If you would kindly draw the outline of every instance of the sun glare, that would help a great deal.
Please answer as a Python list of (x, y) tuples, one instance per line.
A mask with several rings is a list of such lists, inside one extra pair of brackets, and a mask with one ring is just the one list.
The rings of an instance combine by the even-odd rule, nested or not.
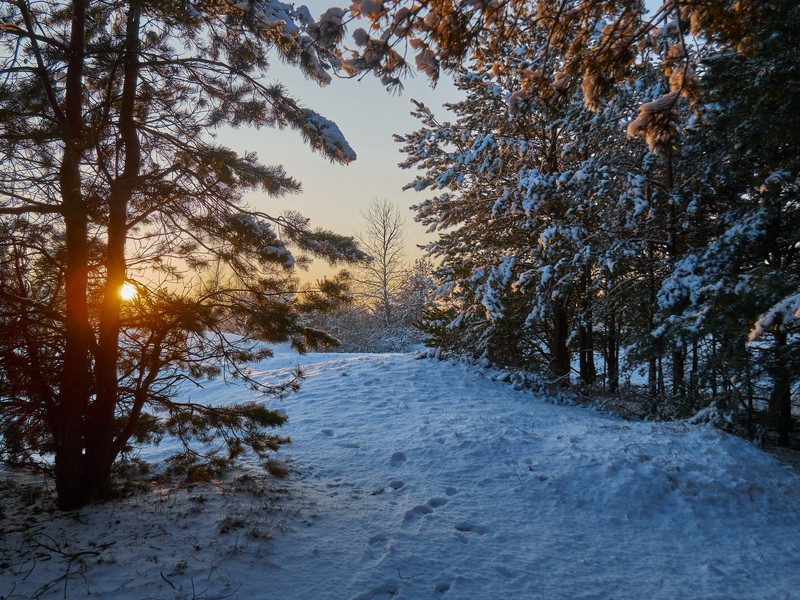
[(137, 290), (135, 286), (130, 283), (126, 282), (121, 287), (119, 293), (123, 301), (130, 301), (134, 299), (137, 295)]

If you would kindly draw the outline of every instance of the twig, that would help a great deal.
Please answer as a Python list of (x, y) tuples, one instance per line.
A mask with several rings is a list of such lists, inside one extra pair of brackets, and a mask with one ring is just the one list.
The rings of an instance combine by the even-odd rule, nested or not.
[(26, 581), (27, 579), (31, 574), (35, 568), (37, 563), (36, 557), (34, 554), (33, 559), (33, 564), (27, 574), (23, 577), (22, 582)]
[(200, 596), (193, 596), (193, 600), (224, 600), (232, 597), (236, 595), (241, 588), (242, 584), (240, 582), (239, 585), (230, 593), (226, 595), (222, 596), (202, 596), (207, 590), (202, 591)]
[(159, 572), (161, 578), (174, 590), (176, 589), (174, 585), (165, 577), (162, 571)]
[[(49, 582), (40, 588), (33, 597), (38, 597), (57, 584), (63, 579), (64, 581), (64, 592), (63, 597), (67, 599), (67, 594), (68, 580), (71, 567), (74, 561), (84, 556), (98, 556), (106, 548), (112, 544), (104, 544), (100, 550), (89, 550), (70, 553), (63, 551), (55, 540), (50, 535), (42, 534), (42, 536), (47, 538), (54, 544), (51, 546), (38, 540), (33, 541), (39, 547), (54, 553), (68, 558), (66, 570), (63, 575)], [(35, 555), (34, 557), (34, 568), (35, 566)]]

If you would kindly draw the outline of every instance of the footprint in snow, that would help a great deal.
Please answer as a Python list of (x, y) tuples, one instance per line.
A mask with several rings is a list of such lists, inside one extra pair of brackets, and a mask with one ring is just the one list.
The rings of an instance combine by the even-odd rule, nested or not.
[(445, 505), (450, 501), (446, 498), (440, 497), (433, 497), (426, 504), (415, 506), (407, 511), (404, 516), (404, 521), (408, 522), (415, 520), (420, 517), (425, 515), (429, 515), (433, 513), (435, 509)]
[(501, 575), (505, 577), (510, 579), (516, 577), (516, 573), (513, 571), (502, 565), (495, 565), (495, 570)]
[(368, 538), (368, 544), (367, 557), (371, 560), (376, 560), (379, 564), (387, 555), (391, 554), (393, 546), (393, 541), (386, 533), (381, 533)]
[(450, 590), (451, 586), (452, 585), (448, 582), (439, 582), (436, 586), (434, 590), (434, 592), (438, 594), (442, 594), (446, 593)]
[(368, 541), (368, 545), (372, 546), (382, 544), (389, 540), (388, 535), (384, 533), (380, 533), (370, 537)]
[(388, 579), (378, 586), (371, 589), (370, 591), (354, 596), (352, 600), (371, 600), (373, 599), (391, 597), (399, 594), (400, 590), (396, 582)]
[(445, 494), (448, 496), (452, 496), (456, 494), (457, 494), (457, 489), (454, 487), (449, 486), (445, 488)]
[(477, 524), (467, 521), (463, 521), (455, 524), (455, 528), (457, 531), (467, 533), (467, 532), (476, 533), (480, 535), (484, 535), (488, 532), (488, 528), (486, 526)]
[(390, 464), (393, 466), (399, 466), (406, 462), (407, 459), (405, 454), (402, 452), (396, 452), (391, 455)]
[(354, 449), (360, 448), (360, 444), (353, 442), (347, 442), (345, 443), (340, 443), (336, 444), (337, 446), (345, 448)]
[(405, 487), (405, 483), (401, 480), (394, 480), (389, 483), (389, 485), (392, 489), (397, 490), (401, 489)]
[(428, 515), (432, 513), (433, 509), (426, 504), (417, 504), (414, 508), (410, 508), (403, 517), (403, 521), (409, 523), (412, 521), (416, 521), (420, 517), (424, 515)]
[(334, 430), (332, 429), (322, 429), (321, 432), (324, 435), (330, 437), (334, 435)]

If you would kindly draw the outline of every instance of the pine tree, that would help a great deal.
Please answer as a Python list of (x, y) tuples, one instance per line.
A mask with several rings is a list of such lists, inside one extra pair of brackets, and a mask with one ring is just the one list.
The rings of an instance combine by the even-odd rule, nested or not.
[(608, 295), (609, 284), (616, 290), (626, 264), (637, 248), (628, 208), (633, 195), (628, 192), (643, 179), (632, 177), (642, 153), (636, 143), (629, 143), (619, 123), (635, 111), (642, 93), (630, 85), (592, 112), (584, 110), (585, 96), (577, 81), (564, 73), (549, 77), (534, 67), (538, 48), (535, 40), (509, 40), (506, 61), (517, 66), (493, 64), (482, 69), (466, 70), (455, 81), (468, 98), (449, 107), (458, 117), (455, 122), (439, 122), (426, 107), (417, 106), (424, 129), (399, 138), (410, 157), (403, 166), (423, 166), (427, 171), (410, 186), (418, 190), (446, 190), (418, 206), (418, 219), (440, 233), (430, 252), (444, 259), (442, 275), (448, 297), (459, 296), (458, 324), (485, 315), (484, 335), (473, 338), (484, 346), (470, 349), (501, 363), (530, 368), (545, 356), (553, 379), (568, 378), (571, 366), (569, 340), (579, 338), (580, 375), (585, 384), (596, 380), (593, 328), (597, 319), (604, 323), (607, 361), (615, 387), (619, 339), (603, 319), (614, 320), (615, 300)]
[[(0, 281), (0, 369), (3, 373), (0, 421), (7, 450), (20, 454), (53, 452), (59, 506), (69, 509), (109, 496), (113, 464), (134, 440), (167, 432), (203, 442), (218, 433), (227, 443), (223, 456), (205, 456), (215, 466), (249, 448), (260, 454), (287, 441), (268, 432), (285, 418), (259, 403), (213, 409), (176, 401), (173, 393), (181, 380), (197, 381), (225, 370), (248, 379), (237, 365), (268, 353), (248, 342), (292, 339), (297, 347), (324, 342), (327, 337), (301, 326), (298, 313), (341, 291), (335, 282), (328, 282), (316, 293), (298, 297), (292, 270), (296, 259), (287, 244), (335, 261), (357, 261), (364, 257), (350, 238), (311, 228), (297, 215), (274, 217), (244, 206), (241, 193), (252, 188), (276, 196), (297, 191), (300, 185), (279, 167), (262, 165), (254, 155), (241, 155), (211, 142), (208, 133), (221, 126), (293, 126), (315, 150), (342, 164), (356, 158), (334, 123), (301, 106), (280, 86), (260, 83), (272, 51), (323, 85), (330, 79), (325, 67), (334, 61), (340, 12), (328, 11), (315, 23), (305, 9), (263, 0), (240, 3), (75, 0), (67, 4), (22, 1), (2, 4), (0, 110), (2, 126)], [(225, 276), (187, 279), (181, 275), (213, 269)], [(297, 386), (297, 377), (265, 392), (280, 394)], [(124, 302), (119, 293), (124, 284), (136, 286), (136, 297)], [(201, 456), (194, 449), (182, 458), (191, 467)], [(241, 336), (233, 338), (227, 330), (232, 322)]]
[[(752, 41), (746, 54), (722, 45), (706, 61), (702, 89), (706, 99), (705, 126), (697, 135), (697, 152), (711, 157), (716, 166), (713, 184), (700, 198), (716, 215), (704, 235), (689, 247), (661, 294), (662, 307), (678, 315), (685, 327), (703, 331), (721, 341), (722, 347), (715, 367), (735, 376), (738, 396), (748, 399), (748, 409), (753, 410), (754, 380), (765, 377), (772, 381), (768, 393), (770, 427), (778, 431), (780, 444), (787, 445), (793, 425), (791, 413), (791, 389), (798, 364), (797, 329), (799, 276), (796, 243), (800, 236), (800, 214), (797, 209), (799, 160), (794, 141), (800, 132), (800, 121), (793, 107), (800, 105), (800, 89), (797, 76), (798, 58), (794, 42), (800, 26), (800, 12), (793, 2), (777, 2), (762, 6), (751, 34)], [(749, 344), (748, 339), (759, 338), (757, 343)]]
[[(420, 217), (437, 229), (460, 228), (442, 235), (432, 250), (445, 258), (442, 271), (453, 306), (439, 316), (451, 311), (471, 348), (496, 336), (516, 347), (515, 330), (534, 340), (530, 317), (502, 328), (515, 294), (530, 293), (527, 307), (551, 313), (550, 357), (554, 375), (563, 369), (563, 323), (577, 322), (582, 380), (593, 379), (587, 350), (600, 341), (612, 391), (618, 386), (620, 348), (628, 345), (630, 359), (647, 361), (649, 395), (665, 399), (664, 414), (695, 410), (711, 399), (745, 397), (751, 415), (754, 409), (754, 380), (769, 378), (770, 422), (786, 444), (791, 426), (792, 369), (796, 360), (797, 281), (795, 276), (797, 153), (790, 139), (796, 138), (796, 57), (790, 41), (796, 34), (796, 9), (791, 2), (755, 2), (735, 0), (668, 1), (648, 13), (640, 0), (566, 0), (562, 2), (414, 4), (396, 0), (353, 4), (350, 13), (369, 23), (353, 37), (357, 46), (342, 66), (351, 73), (372, 70), (389, 86), (399, 85), (403, 71), (413, 66), (435, 82), (442, 70), (454, 73), (471, 99), (454, 107), (459, 120), (442, 124), (421, 109), (425, 130), (403, 138), (412, 163), (429, 171), (414, 186), (440, 193), (420, 206)], [(587, 155), (601, 171), (596, 205), (575, 199), (575, 195), (593, 196), (578, 186), (547, 187), (549, 175), (577, 171), (566, 151), (550, 166), (535, 162), (547, 155), (546, 143), (532, 144), (536, 156), (514, 161), (519, 142), (531, 136), (514, 128), (534, 114), (555, 139), (565, 130), (585, 143), (596, 135), (607, 139), (590, 145)], [(536, 207), (535, 218), (523, 219), (525, 195)], [(533, 184), (524, 189), (521, 164), (526, 161)], [(553, 112), (550, 99), (560, 95), (571, 100)], [(619, 129), (626, 129), (631, 141), (620, 140)], [(747, 337), (772, 341), (749, 345)], [(491, 327), (479, 324), (488, 315)]]

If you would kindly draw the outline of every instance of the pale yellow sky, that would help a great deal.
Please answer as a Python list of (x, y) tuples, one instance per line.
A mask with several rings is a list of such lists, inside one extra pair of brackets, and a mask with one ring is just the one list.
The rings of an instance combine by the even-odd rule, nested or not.
[[(360, 213), (374, 197), (385, 198), (397, 203), (407, 216), (407, 237), (410, 260), (422, 254), (415, 246), (431, 239), (413, 219), (413, 212), (406, 209), (426, 196), (412, 191), (403, 192), (402, 187), (413, 179), (415, 172), (401, 170), (396, 165), (405, 157), (391, 135), (411, 132), (419, 127), (419, 122), (409, 114), (412, 109), (411, 98), (424, 101), (438, 114), (445, 114), (440, 104), (458, 99), (458, 93), (449, 81), (442, 81), (433, 90), (425, 78), (419, 75), (406, 81), (402, 95), (393, 95), (386, 91), (374, 77), (367, 77), (360, 81), (335, 79), (330, 86), (323, 88), (303, 78), (296, 70), (276, 63), (268, 74), (266, 81), (283, 83), (289, 92), (303, 104), (337, 123), (358, 156), (356, 161), (347, 166), (335, 165), (306, 146), (296, 131), (267, 129), (259, 130), (245, 129), (220, 131), (216, 140), (240, 152), (255, 151), (264, 164), (281, 164), (289, 174), (302, 183), (303, 189), (299, 195), (271, 198), (262, 193), (248, 194), (247, 201), (257, 209), (272, 214), (291, 208), (310, 218), (312, 225), (327, 228), (342, 234), (353, 235), (359, 230)], [(308, 278), (313, 279), (330, 270), (316, 260)]]

